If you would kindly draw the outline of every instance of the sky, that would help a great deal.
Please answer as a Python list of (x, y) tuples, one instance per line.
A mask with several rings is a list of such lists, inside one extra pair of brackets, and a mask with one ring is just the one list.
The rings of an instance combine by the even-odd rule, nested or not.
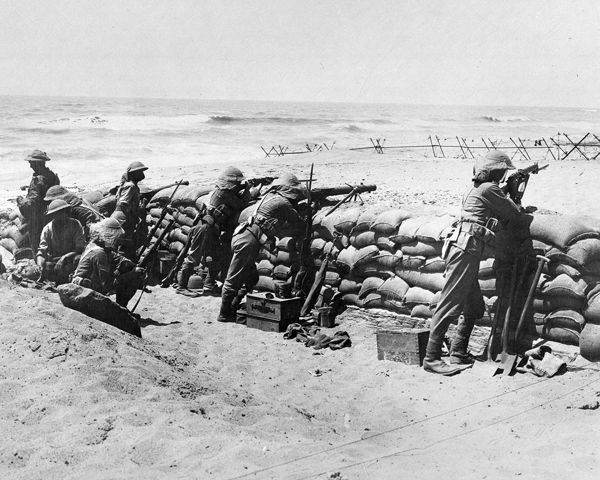
[(423, 104), (600, 107), (600, 1), (594, 0), (193, 0), (0, 0), (0, 95), (28, 95), (221, 99), (235, 100), (316, 101)]

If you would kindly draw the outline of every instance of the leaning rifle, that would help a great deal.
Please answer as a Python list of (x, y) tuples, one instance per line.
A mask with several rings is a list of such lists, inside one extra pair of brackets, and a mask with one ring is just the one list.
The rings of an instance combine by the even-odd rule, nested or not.
[[(188, 238), (183, 248), (178, 255), (176, 259), (175, 263), (165, 278), (161, 282), (160, 284), (162, 288), (166, 288), (170, 286), (174, 281), (189, 251), (191, 245), (191, 241), (192, 231), (189, 232)], [(202, 216), (199, 213), (194, 220), (194, 227)]]
[[(154, 225), (147, 238), (149, 243), (151, 240), (160, 226), (162, 222), (171, 209), (170, 204), (174, 197), (178, 189), (178, 188), (187, 181), (181, 180), (177, 184), (164, 208), (162, 209), (161, 214), (156, 224)], [(148, 245), (144, 245), (140, 251), (137, 258), (139, 260), (142, 256)]]
[(300, 258), (301, 266), (300, 270), (296, 276), (296, 290), (298, 290), (306, 293), (305, 286), (305, 282), (312, 281), (308, 278), (309, 274), (310, 248), (312, 233), (312, 187), (314, 163), (311, 166), (310, 175), (307, 187), (307, 205), (306, 226), (303, 240), (300, 249)]
[(501, 187), (502, 191), (512, 199), (516, 204), (520, 206), (531, 174), (536, 174), (540, 171), (543, 170), (549, 166), (549, 163), (541, 167), (537, 162), (523, 169), (519, 169), (508, 177), (505, 185)]

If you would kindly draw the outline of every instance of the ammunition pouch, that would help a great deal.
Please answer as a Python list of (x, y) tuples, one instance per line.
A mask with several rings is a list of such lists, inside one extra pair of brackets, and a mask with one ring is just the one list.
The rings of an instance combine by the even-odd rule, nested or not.
[(463, 221), (460, 225), (461, 232), (466, 233), (471, 235), (475, 238), (480, 239), (486, 244), (493, 242), (495, 238), (495, 232), (491, 229), (485, 226), (478, 223), (471, 222), (467, 222)]

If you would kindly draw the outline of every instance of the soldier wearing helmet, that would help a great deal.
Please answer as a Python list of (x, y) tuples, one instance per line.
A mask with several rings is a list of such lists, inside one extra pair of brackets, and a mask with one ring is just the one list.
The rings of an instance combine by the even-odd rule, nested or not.
[(36, 261), (42, 272), (41, 279), (47, 279), (54, 280), (57, 284), (69, 282), (69, 276), (74, 270), (79, 256), (84, 250), (86, 242), (82, 226), (77, 220), (69, 217), (68, 212), (70, 207), (64, 200), (56, 199), (49, 204), (46, 216), (49, 223), (43, 228), (40, 238)]
[(143, 276), (146, 270), (136, 267), (135, 263), (116, 252), (117, 247), (124, 232), (118, 221), (113, 218), (109, 218), (90, 225), (90, 242), (85, 249), (74, 273), (72, 283), (94, 290), (104, 295), (116, 292), (116, 302), (121, 306), (126, 307), (130, 299), (134, 296), (137, 289), (143, 287)]
[(177, 293), (193, 297), (199, 296), (187, 288), (189, 279), (196, 266), (202, 264), (209, 270), (204, 284), (203, 293), (209, 294), (218, 293), (217, 289), (216, 280), (220, 270), (228, 267), (231, 239), (239, 213), (248, 206), (249, 202), (258, 195), (259, 189), (250, 189), (242, 172), (237, 167), (229, 167), (218, 176), (214, 189), (209, 195), (207, 203), (207, 211), (201, 220), (199, 225), (193, 227), (188, 236), (190, 244), (188, 252), (178, 276), (178, 282)]
[(273, 182), (271, 187), (263, 198), (256, 206), (253, 213), (248, 220), (237, 227), (234, 233), (232, 241), (232, 257), (222, 291), (222, 300), (220, 312), (217, 320), (221, 322), (235, 322), (237, 309), (245, 293), (252, 290), (258, 279), (255, 263), (262, 245), (271, 244), (276, 236), (300, 236), (304, 234), (305, 224), (298, 211), (299, 203), (307, 198), (307, 189), (293, 174), (284, 174)]
[(44, 198), (44, 202), (51, 202), (52, 200), (59, 199), (65, 200), (70, 206), (70, 215), (74, 218), (78, 220), (83, 227), (86, 238), (89, 238), (89, 228), (91, 224), (101, 221), (104, 217), (93, 204), (82, 198), (78, 195), (69, 191), (65, 188), (59, 185), (55, 185), (48, 189)]
[[(504, 194), (499, 185), (508, 170), (515, 168), (506, 153), (495, 149), (476, 161), (473, 171), (473, 185), (463, 194), (461, 211), (453, 230), (444, 243), (443, 256), (446, 262), (445, 276), (446, 280), (430, 326), (430, 334), (423, 366), (426, 371), (444, 375), (452, 375), (471, 365), (473, 361), (467, 352), (469, 340), (475, 321), (484, 315), (485, 305), (478, 281), (479, 266), (485, 243), (493, 238), (498, 222), (506, 223), (517, 222), (521, 217), (521, 210), (513, 201)], [(444, 337), (450, 324), (453, 320), (458, 320), (457, 332), (452, 342), (450, 352), (450, 364), (445, 363), (441, 358)]]
[(55, 185), (59, 185), (60, 181), (57, 175), (48, 168), (45, 163), (51, 160), (44, 151), (35, 150), (24, 159), (28, 162), (33, 171), (33, 175), (28, 190), (26, 197), (19, 196), (17, 199), (17, 204), (23, 216), (27, 220), (30, 244), (33, 255), (37, 252), (41, 232), (45, 224), (45, 218), (46, 206), (44, 198), (48, 189)]
[(118, 218), (124, 215), (125, 219), (121, 226), (125, 232), (122, 239), (121, 250), (124, 255), (131, 259), (135, 258), (136, 253), (139, 247), (145, 243), (146, 237), (145, 208), (140, 202), (140, 190), (137, 184), (145, 178), (144, 171), (149, 168), (138, 161), (134, 161), (128, 167), (125, 173), (122, 177), (120, 185), (116, 193), (116, 206), (112, 216), (114, 218)]

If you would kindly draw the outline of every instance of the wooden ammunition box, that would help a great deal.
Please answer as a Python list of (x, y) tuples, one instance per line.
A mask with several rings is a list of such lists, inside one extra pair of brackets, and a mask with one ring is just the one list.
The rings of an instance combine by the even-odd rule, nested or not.
[[(248, 316), (264, 320), (269, 320), (279, 322), (284, 321), (290, 323), (298, 321), (303, 302), (300, 297), (285, 299), (274, 297), (274, 294), (262, 293), (254, 293), (246, 295), (246, 309)], [(269, 298), (271, 296), (274, 298)]]
[(263, 331), (280, 333), (281, 332), (285, 332), (287, 328), (293, 321), (286, 320), (280, 321), (255, 317), (247, 314), (246, 319), (246, 327), (258, 329)]
[(397, 330), (379, 330), (376, 335), (377, 339), (378, 360), (389, 360), (414, 365), (422, 365), (429, 336), (429, 329), (399, 329)]

